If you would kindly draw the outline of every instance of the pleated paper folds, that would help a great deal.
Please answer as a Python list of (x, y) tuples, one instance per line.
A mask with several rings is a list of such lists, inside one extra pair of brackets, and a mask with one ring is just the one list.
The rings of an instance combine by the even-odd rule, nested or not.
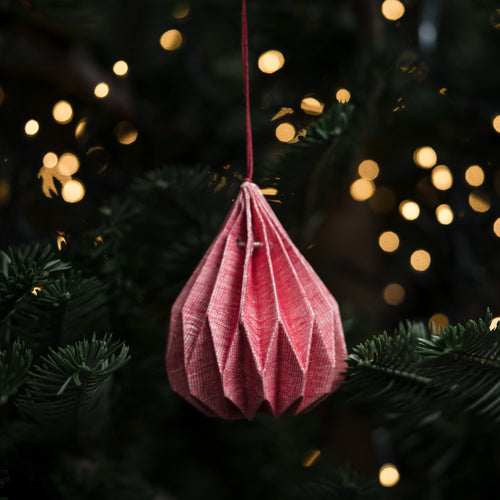
[(219, 233), (177, 299), (172, 309), (166, 359), (167, 370), (172, 389), (207, 415), (229, 419), (246, 418), (251, 420), (260, 411), (276, 417), (283, 414), (296, 414), (310, 408), (334, 391), (340, 382), (347, 354), (337, 302), (290, 239), (256, 184), (243, 182), (238, 196)]

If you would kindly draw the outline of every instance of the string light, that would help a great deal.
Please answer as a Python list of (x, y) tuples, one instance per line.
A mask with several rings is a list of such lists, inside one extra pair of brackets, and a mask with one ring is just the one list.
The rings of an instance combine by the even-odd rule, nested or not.
[(179, 4), (173, 8), (172, 14), (174, 18), (178, 19), (182, 19), (186, 18), (189, 14), (190, 10), (190, 7), (186, 4)]
[(387, 463), (382, 466), (379, 471), (379, 481), (382, 486), (387, 487), (393, 487), (399, 482), (400, 476), (398, 469), (392, 464)]
[(75, 139), (79, 139), (83, 138), (86, 128), (88, 122), (88, 118), (82, 118), (78, 123), (75, 129)]
[(323, 112), (324, 104), (312, 97), (306, 97), (302, 99), (300, 107), (307, 114), (315, 116), (319, 115)]
[(310, 467), (315, 463), (316, 463), (319, 458), (322, 452), (318, 449), (314, 449), (305, 454), (304, 458), (302, 460), (302, 465), (305, 467)]
[(474, 191), (470, 193), (468, 201), (469, 201), (469, 204), (474, 211), (481, 213), (487, 212), (490, 207), (490, 203), (486, 196), (478, 191)]
[(399, 210), (402, 216), (407, 220), (411, 221), (415, 220), (419, 217), (420, 213), (420, 207), (415, 201), (405, 200), (399, 204)]
[(109, 93), (109, 88), (108, 84), (104, 82), (101, 82), (96, 85), (94, 89), (94, 93), (96, 97), (101, 99), (106, 97)]
[(56, 166), (58, 162), (58, 157), (55, 153), (51, 152), (49, 152), (44, 155), (43, 160), (43, 166), (50, 169)]
[(285, 60), (284, 55), (280, 51), (276, 50), (268, 50), (260, 55), (258, 59), (258, 66), (259, 70), (266, 74), (270, 74), (274, 73), (280, 69), (284, 66)]
[(500, 321), (500, 317), (496, 317), (492, 319), (489, 328), (490, 330), (494, 330), (496, 329), (498, 324)]
[(405, 295), (405, 290), (400, 284), (396, 283), (389, 283), (384, 289), (382, 294), (385, 302), (390, 305), (395, 306), (400, 305), (404, 301)]
[(115, 62), (113, 66), (113, 72), (118, 76), (125, 76), (128, 72), (128, 66), (127, 62), (123, 60), (118, 60), (120, 61)]
[(405, 11), (405, 7), (400, 1), (396, 0), (385, 0), (382, 4), (381, 9), (382, 15), (387, 19), (393, 21), (400, 19), (404, 15)]
[(375, 192), (375, 186), (373, 182), (365, 178), (361, 178), (356, 180), (351, 184), (350, 189), (350, 193), (352, 198), (357, 201), (365, 201), (372, 197)]
[(118, 123), (114, 129), (114, 134), (116, 138), (121, 144), (126, 145), (133, 144), (131, 143), (135, 142), (138, 136), (138, 131), (131, 123), (124, 121)]
[(80, 201), (84, 197), (85, 193), (85, 187), (80, 181), (76, 180), (70, 180), (65, 183), (62, 188), (62, 196), (65, 201), (69, 203), (75, 203)]
[(59, 159), (58, 166), (59, 172), (63, 175), (70, 176), (77, 172), (79, 168), (80, 164), (79, 160), (76, 155), (68, 152), (61, 155)]
[(41, 291), (43, 287), (41, 286), (37, 286), (33, 287), (33, 288), (31, 292), (33, 295), (37, 296), (40, 291)]
[(449, 168), (445, 165), (438, 165), (432, 170), (431, 177), (432, 183), (436, 189), (443, 190), (447, 190), (452, 186), (453, 182), (453, 177)]
[(437, 157), (436, 153), (434, 149), (428, 146), (424, 146), (415, 150), (413, 155), (413, 159), (416, 165), (422, 168), (428, 169), (434, 167), (437, 161)]
[(274, 188), (261, 188), (260, 191), (263, 195), (268, 196), (273, 196), (277, 195), (278, 191), (278, 189)]
[(483, 169), (478, 165), (472, 165), (468, 167), (465, 173), (465, 178), (467, 183), (472, 186), (477, 187), (483, 184), (485, 177)]
[(497, 218), (494, 223), (493, 226), (493, 230), (496, 236), (500, 238), (500, 218)]
[(451, 208), (448, 204), (442, 204), (437, 207), (435, 212), (438, 222), (443, 225), (449, 225), (454, 220), (454, 216), (453, 212)]
[(56, 243), (59, 251), (61, 251), (63, 246), (67, 244), (67, 241), (63, 232), (59, 231), (56, 239)]
[(386, 231), (381, 233), (378, 240), (379, 245), (381, 249), (385, 252), (391, 253), (397, 250), (399, 246), (400, 241), (398, 235), (392, 231)]
[(39, 124), (36, 120), (32, 119), (31, 119), (26, 122), (24, 129), (25, 130), (25, 134), (29, 136), (33, 136), (37, 134), (39, 130)]
[(431, 261), (431, 256), (427, 251), (422, 249), (418, 249), (412, 253), (410, 260), (411, 267), (415, 270), (421, 272), (425, 271), (429, 268)]
[(179, 49), (182, 45), (184, 40), (182, 34), (179, 30), (175, 29), (171, 29), (163, 33), (160, 38), (160, 44), (163, 49), (167, 51), (174, 51)]
[(449, 325), (449, 320), (447, 316), (441, 313), (433, 314), (429, 320), (429, 328), (433, 335), (439, 335), (441, 331), (446, 329)]
[(275, 130), (275, 134), (279, 141), (284, 142), (289, 142), (294, 139), (296, 135), (296, 131), (295, 127), (291, 124), (286, 122), (277, 126)]
[(492, 125), (494, 129), (497, 133), (500, 133), (500, 115), (496, 115), (493, 119), (492, 121)]
[(371, 180), (374, 180), (379, 174), (379, 167), (377, 163), (372, 160), (368, 159), (361, 162), (358, 167), (358, 172), (361, 177)]
[(336, 98), (339, 103), (346, 103), (350, 101), (351, 96), (350, 92), (346, 89), (345, 88), (341, 88), (337, 90), (336, 94)]
[(53, 117), (56, 122), (60, 124), (67, 124), (72, 120), (73, 116), (73, 110), (69, 102), (62, 100), (55, 104), (52, 111)]

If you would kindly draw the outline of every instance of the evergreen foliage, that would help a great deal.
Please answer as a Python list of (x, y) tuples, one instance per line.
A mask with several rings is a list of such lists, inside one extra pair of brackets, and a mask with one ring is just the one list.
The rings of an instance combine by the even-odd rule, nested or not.
[(10, 396), (15, 395), (19, 387), (24, 383), (32, 361), (32, 355), (31, 350), (27, 349), (20, 339), (16, 339), (13, 343), (9, 345), (7, 349), (0, 350), (0, 406), (6, 403)]

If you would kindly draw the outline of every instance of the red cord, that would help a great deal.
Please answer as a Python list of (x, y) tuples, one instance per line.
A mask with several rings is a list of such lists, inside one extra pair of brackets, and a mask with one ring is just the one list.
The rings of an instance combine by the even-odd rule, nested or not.
[(247, 174), (245, 181), (252, 182), (253, 172), (253, 150), (251, 125), (250, 106), (249, 71), (248, 56), (248, 34), (247, 23), (246, 0), (242, 0), (241, 20), (242, 28), (241, 32), (242, 34), (241, 41), (243, 77), (245, 100), (246, 122), (246, 138), (247, 160)]

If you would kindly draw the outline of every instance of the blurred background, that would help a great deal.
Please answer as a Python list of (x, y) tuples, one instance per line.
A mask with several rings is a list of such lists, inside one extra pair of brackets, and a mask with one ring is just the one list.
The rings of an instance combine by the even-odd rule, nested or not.
[[(45, 484), (47, 498), (115, 498), (99, 481), (87, 490), (81, 486), (82, 470), (117, 474), (112, 487), (124, 498), (313, 498), (286, 484), (290, 476), (305, 477), (322, 452), (337, 464), (350, 462), (354, 470), (376, 481), (380, 464), (394, 459), (384, 428), (372, 428), (340, 399), (309, 415), (276, 423), (264, 417), (255, 424), (214, 422), (196, 413), (170, 392), (162, 366), (169, 307), (220, 227), (245, 172), (245, 130), (240, 47), (240, 5), (238, 1), (0, 0), (0, 247), (46, 241), (84, 273), (95, 274), (114, 291), (109, 301), (110, 317), (100, 323), (136, 349), (134, 366), (143, 371), (146, 388), (125, 380), (121, 388), (128, 398), (118, 406), (119, 424), (99, 453), (108, 459), (96, 469), (91, 462), (79, 463), (78, 474), (60, 473), (55, 490)], [(492, 0), (273, 0), (248, 1), (251, 101), (255, 158), (255, 179), (287, 230), (340, 303), (349, 348), (370, 335), (395, 328), (402, 319), (422, 320), (432, 331), (484, 315), (487, 308), (500, 316), (500, 91), (500, 5)], [(444, 478), (435, 469), (431, 475), (417, 462), (406, 490), (383, 490), (394, 498), (451, 498), (449, 486), (424, 486)], [(25, 495), (41, 485), (28, 474)], [(350, 485), (351, 471), (335, 476)], [(157, 491), (148, 497), (150, 483)], [(77, 331), (67, 341), (80, 338)]]

